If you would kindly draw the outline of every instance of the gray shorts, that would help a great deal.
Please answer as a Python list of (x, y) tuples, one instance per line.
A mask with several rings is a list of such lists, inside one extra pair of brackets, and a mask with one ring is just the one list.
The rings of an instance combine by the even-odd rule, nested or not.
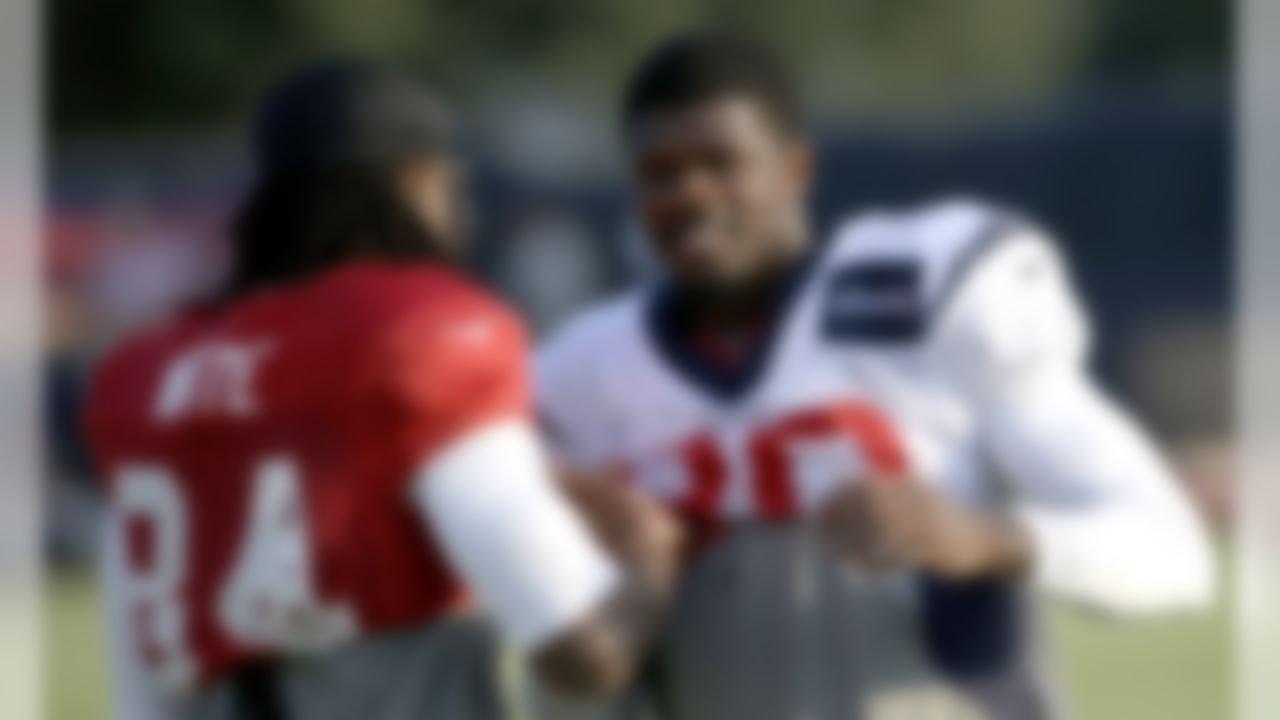
[[(286, 720), (506, 720), (512, 716), (500, 681), (497, 638), (488, 626), (479, 620), (459, 618), (437, 622), (428, 627), (381, 634), (324, 655), (280, 661), (271, 670), (271, 689)], [(242, 687), (229, 678), (189, 702), (178, 714), (180, 720), (247, 720)]]
[(800, 524), (760, 524), (735, 528), (689, 566), (669, 623), (651, 668), (634, 695), (612, 705), (597, 703), (587, 712), (571, 703), (541, 701), (538, 720), (633, 720), (645, 716), (665, 720), (1041, 720), (1052, 717), (1048, 703), (1019, 671), (961, 687), (941, 675), (922, 644), (919, 600), (914, 579), (907, 575), (871, 578), (835, 561), (813, 540), (809, 528)]

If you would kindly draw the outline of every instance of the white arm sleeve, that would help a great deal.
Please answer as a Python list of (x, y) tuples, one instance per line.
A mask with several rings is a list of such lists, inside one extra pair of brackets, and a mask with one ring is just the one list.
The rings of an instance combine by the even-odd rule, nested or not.
[(1149, 437), (1096, 386), (1083, 367), (1088, 344), (1086, 324), (1055, 251), (1042, 236), (1027, 230), (996, 247), (971, 276), (948, 314), (943, 359), (950, 360), (978, 419), (982, 441), (1000, 473), (1014, 489), (1016, 512), (1033, 539), (1036, 555), (1032, 577), (1041, 588), (1065, 599), (1112, 613), (1144, 613), (1202, 607), (1212, 597), (1213, 556), (1200, 520)]
[(118, 720), (173, 720), (176, 716), (152, 683), (151, 676), (140, 654), (134, 633), (134, 616), (129, 607), (127, 589), (127, 568), (118, 525), (113, 513), (108, 511), (98, 555), (98, 573), (104, 619), (108, 637), (108, 655), (113, 675), (112, 681), (114, 716)]
[(1036, 552), (1034, 578), (1040, 587), (1068, 600), (1113, 613), (1142, 613), (1200, 608), (1210, 600), (1213, 583), (1213, 560), (1201, 522), (1153, 445), (1137, 425), (1083, 375), (1064, 373), (1038, 379), (1033, 387), (1020, 387), (1021, 397), (1002, 406), (988, 425), (988, 444), (997, 466), (1018, 488), (1018, 515), (1033, 538)]
[(527, 423), (512, 420), (496, 423), (476, 430), (432, 458), (415, 479), (413, 494), (418, 507), (452, 565), (509, 637), (524, 650), (536, 650), (599, 607), (618, 583), (619, 571), (597, 546), (584, 524), (554, 485), (535, 435)]

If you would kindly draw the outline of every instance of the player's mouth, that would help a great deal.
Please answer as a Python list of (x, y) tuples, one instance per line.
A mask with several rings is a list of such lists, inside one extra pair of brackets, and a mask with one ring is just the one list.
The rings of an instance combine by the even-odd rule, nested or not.
[(708, 218), (696, 218), (689, 222), (685, 222), (665, 233), (665, 242), (669, 256), (675, 261), (686, 267), (701, 267), (713, 262), (732, 240), (727, 224)]

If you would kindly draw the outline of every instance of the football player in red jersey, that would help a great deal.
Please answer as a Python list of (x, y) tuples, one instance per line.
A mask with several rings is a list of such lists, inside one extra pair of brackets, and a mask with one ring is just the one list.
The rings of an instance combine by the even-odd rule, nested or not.
[(118, 715), (123, 720), (490, 718), (503, 713), (491, 666), (494, 638), (470, 607), (471, 594), (548, 681), (578, 692), (604, 692), (624, 684), (673, 573), (678, 533), (662, 511), (619, 483), (578, 483), (561, 494), (530, 427), (523, 328), (504, 304), (448, 266), (460, 245), (458, 185), (444, 114), (432, 96), (402, 74), (362, 63), (334, 63), (305, 71), (282, 84), (264, 103), (253, 130), (260, 176), (236, 226), (237, 263), (224, 297), (130, 338), (99, 366), (91, 395), (86, 425), (110, 502), (102, 572), (113, 637)]

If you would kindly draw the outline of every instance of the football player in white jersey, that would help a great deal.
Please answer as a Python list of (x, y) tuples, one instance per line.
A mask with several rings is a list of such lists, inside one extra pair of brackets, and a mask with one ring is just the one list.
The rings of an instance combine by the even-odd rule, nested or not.
[(1031, 720), (1063, 716), (1029, 598), (1040, 592), (1111, 614), (1147, 614), (1200, 608), (1211, 596), (1213, 565), (1205, 530), (1150, 439), (1088, 376), (1089, 327), (1055, 244), (1036, 226), (980, 203), (956, 200), (907, 211), (868, 211), (851, 216), (827, 237), (814, 237), (806, 210), (813, 161), (790, 81), (772, 53), (747, 39), (702, 32), (669, 41), (642, 64), (624, 96), (623, 127), (640, 215), (664, 279), (586, 311), (544, 346), (538, 362), (539, 411), (564, 461), (587, 471), (619, 466), (637, 485), (681, 511), (698, 538), (647, 690), (660, 717), (678, 720), (917, 720), (921, 718)]

